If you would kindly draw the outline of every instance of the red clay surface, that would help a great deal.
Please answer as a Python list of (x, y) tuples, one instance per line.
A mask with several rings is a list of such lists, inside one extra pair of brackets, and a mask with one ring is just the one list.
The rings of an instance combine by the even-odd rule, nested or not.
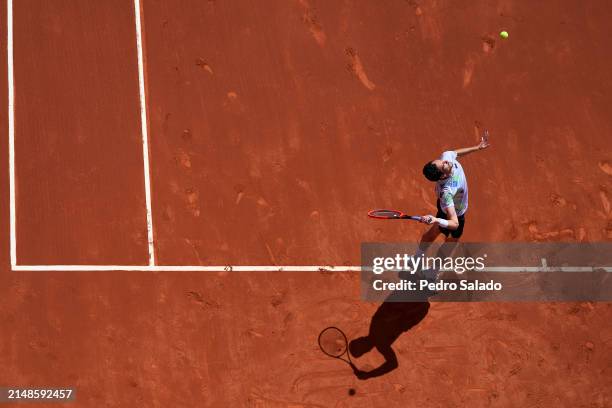
[[(490, 129), (493, 148), (462, 161), (470, 184), (470, 204), (464, 241), (610, 241), (612, 237), (610, 136), (612, 111), (611, 59), (606, 45), (612, 36), (612, 8), (605, 2), (472, 2), (468, 3), (392, 1), (382, 6), (374, 2), (284, 1), (251, 2), (187, 1), (176, 4), (146, 0), (143, 4), (156, 251), (161, 264), (358, 265), (360, 241), (415, 241), (424, 230), (416, 224), (374, 222), (363, 216), (370, 207), (399, 207), (418, 212), (433, 211), (433, 188), (419, 175), (423, 163), (443, 150), (475, 143), (482, 127)], [(366, 334), (377, 305), (359, 301), (359, 276), (348, 273), (34, 273), (10, 272), (8, 235), (2, 234), (0, 289), (0, 386), (76, 386), (78, 407), (351, 407), (566, 406), (603, 407), (611, 405), (612, 311), (610, 303), (550, 304), (433, 304), (424, 320), (393, 343), (401, 365), (389, 374), (362, 383), (343, 364), (322, 355), (315, 342), (321, 328), (340, 325), (351, 338)], [(17, 1), (15, 7), (16, 117), (19, 263), (147, 263), (134, 23), (132, 1), (84, 2), (74, 1)], [(8, 151), (5, 143), (0, 144), (1, 227), (8, 232)], [(356, 361), (361, 368), (374, 367), (381, 359), (375, 352)], [(7, 31), (5, 9), (1, 7), (2, 39)], [(7, 122), (6, 98), (2, 99), (0, 119)], [(496, 34), (507, 29), (511, 38), (502, 42)], [(1, 63), (0, 76), (6, 78), (6, 63)]]
[(16, 100), (15, 133), (18, 223), (18, 259), (21, 264), (123, 264), (147, 262), (146, 225), (135, 34), (133, 8), (129, 1), (119, 0), (96, 2), (54, 1), (26, 1), (15, 1), (14, 14), (14, 48)]

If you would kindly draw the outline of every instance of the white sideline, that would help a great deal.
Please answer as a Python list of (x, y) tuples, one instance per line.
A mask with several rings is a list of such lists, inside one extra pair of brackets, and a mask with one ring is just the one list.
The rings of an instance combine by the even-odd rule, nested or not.
[(141, 128), (143, 148), (144, 177), (147, 220), (147, 233), (149, 257), (149, 266), (155, 266), (154, 236), (151, 198), (150, 164), (149, 161), (149, 151), (148, 132), (147, 111), (144, 69), (144, 57), (142, 43), (141, 12), (141, 7), (140, 0), (134, 0), (135, 14), (136, 36), (138, 56), (138, 67), (139, 89), (141, 120)]
[(14, 87), (13, 42), (13, 5), (12, 0), (7, 0), (7, 37), (8, 93), (8, 126), (9, 148), (9, 183), (10, 231), (10, 259), (13, 269), (17, 264), (16, 244), (16, 214), (15, 173), (15, 157), (14, 134)]
[[(171, 265), (12, 265), (12, 271), (135, 271), (158, 272), (268, 272), (321, 272), (325, 271), (334, 272), (359, 272), (365, 269), (360, 266), (331, 266), (327, 265), (315, 266), (234, 266), (230, 265), (224, 266), (193, 266)], [(599, 271), (612, 272), (612, 267), (575, 266), (569, 267), (555, 267), (541, 266), (537, 267), (529, 266), (498, 266), (496, 267), (485, 267), (482, 272), (595, 272)]]

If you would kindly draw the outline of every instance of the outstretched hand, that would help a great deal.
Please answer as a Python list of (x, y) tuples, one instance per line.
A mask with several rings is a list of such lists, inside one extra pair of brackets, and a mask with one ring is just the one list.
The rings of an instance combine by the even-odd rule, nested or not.
[(490, 144), (488, 140), (488, 136), (489, 136), (488, 130), (485, 130), (484, 133), (485, 134), (481, 137), (480, 142), (478, 146), (478, 149), (481, 150), (486, 148), (490, 146)]
[(350, 363), (351, 367), (352, 368), (354, 373), (358, 379), (363, 380), (368, 379), (369, 377), (368, 373), (364, 371), (360, 370), (352, 363)]

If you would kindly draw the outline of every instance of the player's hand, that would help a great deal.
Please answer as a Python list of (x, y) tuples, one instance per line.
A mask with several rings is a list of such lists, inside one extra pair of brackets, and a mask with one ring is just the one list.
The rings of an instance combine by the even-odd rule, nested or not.
[(422, 217), (420, 221), (421, 223), (430, 224), (434, 223), (436, 219), (437, 218), (432, 215), (426, 215)]
[(369, 377), (368, 373), (364, 371), (358, 369), (354, 364), (350, 363), (351, 367), (352, 368), (355, 375), (358, 379), (363, 380), (368, 379)]
[(490, 146), (488, 139), (489, 134), (487, 129), (484, 131), (484, 135), (482, 136), (479, 144), (478, 147), (479, 150), (485, 149)]

